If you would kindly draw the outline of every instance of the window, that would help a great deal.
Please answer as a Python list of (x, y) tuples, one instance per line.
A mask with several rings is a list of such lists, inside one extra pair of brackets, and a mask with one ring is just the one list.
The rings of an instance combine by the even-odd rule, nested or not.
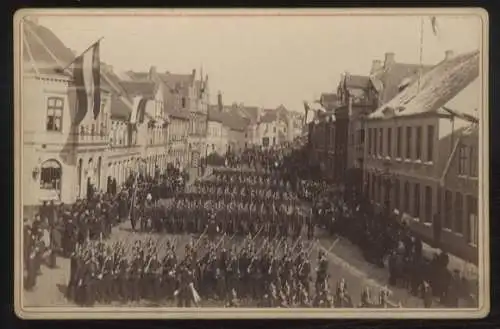
[(379, 155), (383, 155), (384, 154), (383, 145), (383, 128), (379, 128)]
[(430, 186), (426, 186), (425, 189), (425, 203), (424, 207), (425, 207), (424, 221), (427, 222), (432, 222), (432, 215), (433, 217), (432, 210), (433, 203), (432, 200), (433, 200), (432, 189)]
[(452, 206), (452, 195), (451, 191), (447, 190), (445, 193), (444, 208), (444, 228), (446, 228), (450, 229), (451, 227)]
[(378, 130), (379, 129), (375, 128), (373, 130), (373, 155), (377, 155), (378, 153)]
[(381, 204), (383, 201), (382, 192), (382, 188), (383, 182), (381, 177), (379, 175), (377, 178), (377, 199)]
[(186, 98), (184, 97), (182, 97), (181, 102), (181, 107), (184, 108), (186, 107)]
[(455, 221), (454, 230), (456, 233), (463, 234), (463, 197), (461, 193), (458, 191), (455, 195), (455, 202), (454, 206), (455, 214)]
[(406, 130), (406, 157), (407, 159), (411, 159), (411, 155), (412, 139), (412, 129), (411, 127), (407, 127)]
[(428, 162), (432, 162), (433, 161), (434, 147), (434, 126), (429, 125), (427, 128), (427, 158), (426, 158)]
[(396, 144), (396, 156), (397, 158), (401, 158), (402, 156), (402, 127), (398, 127), (397, 129)]
[(409, 213), (410, 195), (410, 187), (409, 182), (405, 182), (404, 187), (403, 206), (403, 211)]
[(62, 168), (59, 162), (55, 160), (48, 160), (41, 164), (40, 181), (40, 188), (44, 190), (55, 190), (59, 191), (61, 187)]
[(420, 184), (416, 183), (414, 186), (414, 217), (416, 218), (420, 218)]
[(370, 188), (371, 198), (374, 199), (375, 199), (375, 189), (376, 177), (373, 173), (371, 176), (371, 184)]
[(421, 160), (422, 158), (422, 128), (420, 127), (416, 127), (416, 158), (417, 160)]
[(467, 174), (466, 170), (467, 160), (468, 155), (467, 152), (467, 148), (465, 145), (461, 144), (459, 146), (459, 156), (458, 171), (458, 175), (465, 175)]
[(372, 153), (373, 137), (373, 132), (372, 128), (369, 128), (368, 131), (368, 155), (371, 155)]
[(47, 100), (47, 131), (53, 131), (62, 132), (62, 118), (64, 106), (64, 102), (63, 98), (59, 97), (49, 97)]
[(479, 158), (478, 159), (477, 148), (473, 146), (471, 147), (470, 148), (470, 153), (469, 157), (470, 167), (469, 171), (470, 171), (469, 175), (472, 177), (477, 177), (478, 175), (477, 169)]
[(400, 196), (400, 182), (397, 178), (394, 183), (394, 198), (395, 208), (399, 210), (400, 210), (400, 201), (401, 203)]
[(390, 158), (392, 155), (392, 128), (388, 128), (387, 131), (387, 154)]
[(275, 125), (273, 128), (273, 132), (276, 133), (276, 129), (277, 130)]
[(276, 145), (276, 137), (273, 137), (273, 145)]

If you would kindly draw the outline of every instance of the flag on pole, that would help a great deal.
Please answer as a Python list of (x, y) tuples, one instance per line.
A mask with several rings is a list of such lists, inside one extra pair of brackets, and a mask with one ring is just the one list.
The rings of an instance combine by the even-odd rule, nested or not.
[(84, 119), (88, 112), (92, 112), (95, 120), (98, 117), (101, 105), (100, 84), (100, 57), (99, 48), (100, 41), (97, 41), (73, 61), (73, 74), (77, 97), (77, 105), (74, 120), (74, 124), (77, 125)]
[(438, 36), (439, 33), (439, 29), (437, 20), (435, 16), (433, 16), (429, 19), (431, 20), (431, 25), (433, 33), (436, 36)]

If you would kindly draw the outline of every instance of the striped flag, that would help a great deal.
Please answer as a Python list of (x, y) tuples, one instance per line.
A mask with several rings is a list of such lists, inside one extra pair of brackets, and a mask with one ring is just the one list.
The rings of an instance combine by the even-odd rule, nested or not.
[(101, 105), (100, 84), (100, 55), (99, 51), (100, 47), (100, 41), (97, 41), (73, 61), (73, 74), (77, 97), (77, 107), (74, 119), (74, 124), (77, 125), (81, 123), (86, 116), (88, 112), (92, 112), (94, 120), (98, 117)]
[(144, 121), (146, 109), (149, 99), (145, 98), (141, 96), (135, 96), (133, 100), (133, 107), (132, 112), (130, 118), (130, 123), (132, 124), (139, 123), (143, 123)]
[(436, 37), (437, 35), (438, 37), (439, 31), (437, 20), (435, 16), (433, 16), (429, 19), (431, 20), (431, 25), (433, 33)]

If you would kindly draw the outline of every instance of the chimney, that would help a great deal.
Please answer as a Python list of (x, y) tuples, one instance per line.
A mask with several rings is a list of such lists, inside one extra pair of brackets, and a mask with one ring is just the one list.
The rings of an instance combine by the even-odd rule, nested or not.
[(221, 113), (223, 109), (222, 95), (220, 91), (219, 91), (217, 96), (218, 102), (218, 109)]
[(392, 52), (386, 52), (385, 55), (384, 68), (390, 67), (391, 65), (395, 63), (395, 54)]
[(260, 122), (262, 114), (262, 109), (263, 108), (259, 107), (257, 109), (257, 122)]
[(373, 60), (372, 62), (372, 66), (370, 72), (370, 74), (374, 74), (375, 73), (383, 68), (381, 60)]
[(193, 68), (192, 73), (193, 78), (196, 77), (196, 69), (194, 69)]
[(149, 79), (152, 79), (154, 75), (158, 74), (157, 73), (157, 69), (156, 66), (151, 66), (150, 70), (149, 71)]
[(454, 54), (453, 50), (449, 50), (445, 51), (445, 60), (447, 60), (451, 59), (454, 55)]

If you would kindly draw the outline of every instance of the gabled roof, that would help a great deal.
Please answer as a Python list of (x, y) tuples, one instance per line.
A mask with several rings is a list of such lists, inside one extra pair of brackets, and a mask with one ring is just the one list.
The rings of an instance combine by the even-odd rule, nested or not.
[(406, 78), (408, 83), (410, 83), (417, 79), (420, 69), (422, 70), (421, 75), (426, 73), (434, 66), (426, 65), (421, 66), (417, 64), (394, 63), (370, 76), (370, 80), (377, 91), (381, 92), (380, 98), (381, 104), (383, 104), (389, 101), (399, 93), (399, 86)]
[(130, 117), (131, 113), (131, 109), (126, 105), (122, 99), (113, 93), (112, 92), (111, 99), (111, 106), (110, 110), (111, 112), (111, 118), (121, 120), (128, 121)]
[(50, 30), (29, 20), (25, 19), (23, 22), (23, 53), (24, 69), (34, 73), (51, 74), (69, 77), (69, 74), (62, 73), (61, 69), (72, 61), (75, 57), (72, 51)]
[(217, 105), (211, 105), (208, 110), (208, 116), (207, 120), (209, 121), (213, 121), (221, 123), (225, 122), (224, 121), (224, 113), (220, 111), (219, 110)]
[(239, 131), (244, 131), (247, 127), (249, 122), (235, 113), (221, 113), (223, 116), (223, 125), (224, 125), (228, 127), (232, 130)]
[(259, 111), (258, 107), (254, 106), (244, 106), (240, 108), (239, 109), (240, 115), (245, 118), (249, 120), (250, 122), (255, 123), (258, 121), (258, 111)]
[(406, 116), (429, 112), (443, 112), (439, 109), (443, 106), (476, 79), (479, 75), (479, 50), (474, 52), (466, 53), (441, 62), (430, 70), (420, 78), (420, 83), (415, 81), (390, 101), (382, 106), (370, 115), (369, 118), (383, 118), (386, 111), (390, 111), (396, 116)]
[(165, 72), (167, 73), (157, 73), (160, 78), (167, 86), (173, 90), (179, 90), (186, 87), (191, 85), (194, 81), (194, 76), (191, 74), (173, 74), (169, 72)]
[(121, 85), (130, 96), (142, 96), (146, 98), (154, 99), (157, 89), (157, 84), (152, 81), (147, 80), (143, 81), (121, 81)]
[(333, 103), (338, 101), (338, 98), (336, 94), (334, 93), (322, 93), (320, 97), (320, 100), (324, 102)]
[(273, 122), (277, 120), (277, 113), (273, 110), (266, 110), (263, 112), (265, 112), (260, 121), (262, 123), (269, 123)]
[(369, 85), (370, 80), (368, 76), (354, 75), (349, 74), (345, 76), (345, 83), (347, 88), (357, 88), (364, 89), (368, 87)]

